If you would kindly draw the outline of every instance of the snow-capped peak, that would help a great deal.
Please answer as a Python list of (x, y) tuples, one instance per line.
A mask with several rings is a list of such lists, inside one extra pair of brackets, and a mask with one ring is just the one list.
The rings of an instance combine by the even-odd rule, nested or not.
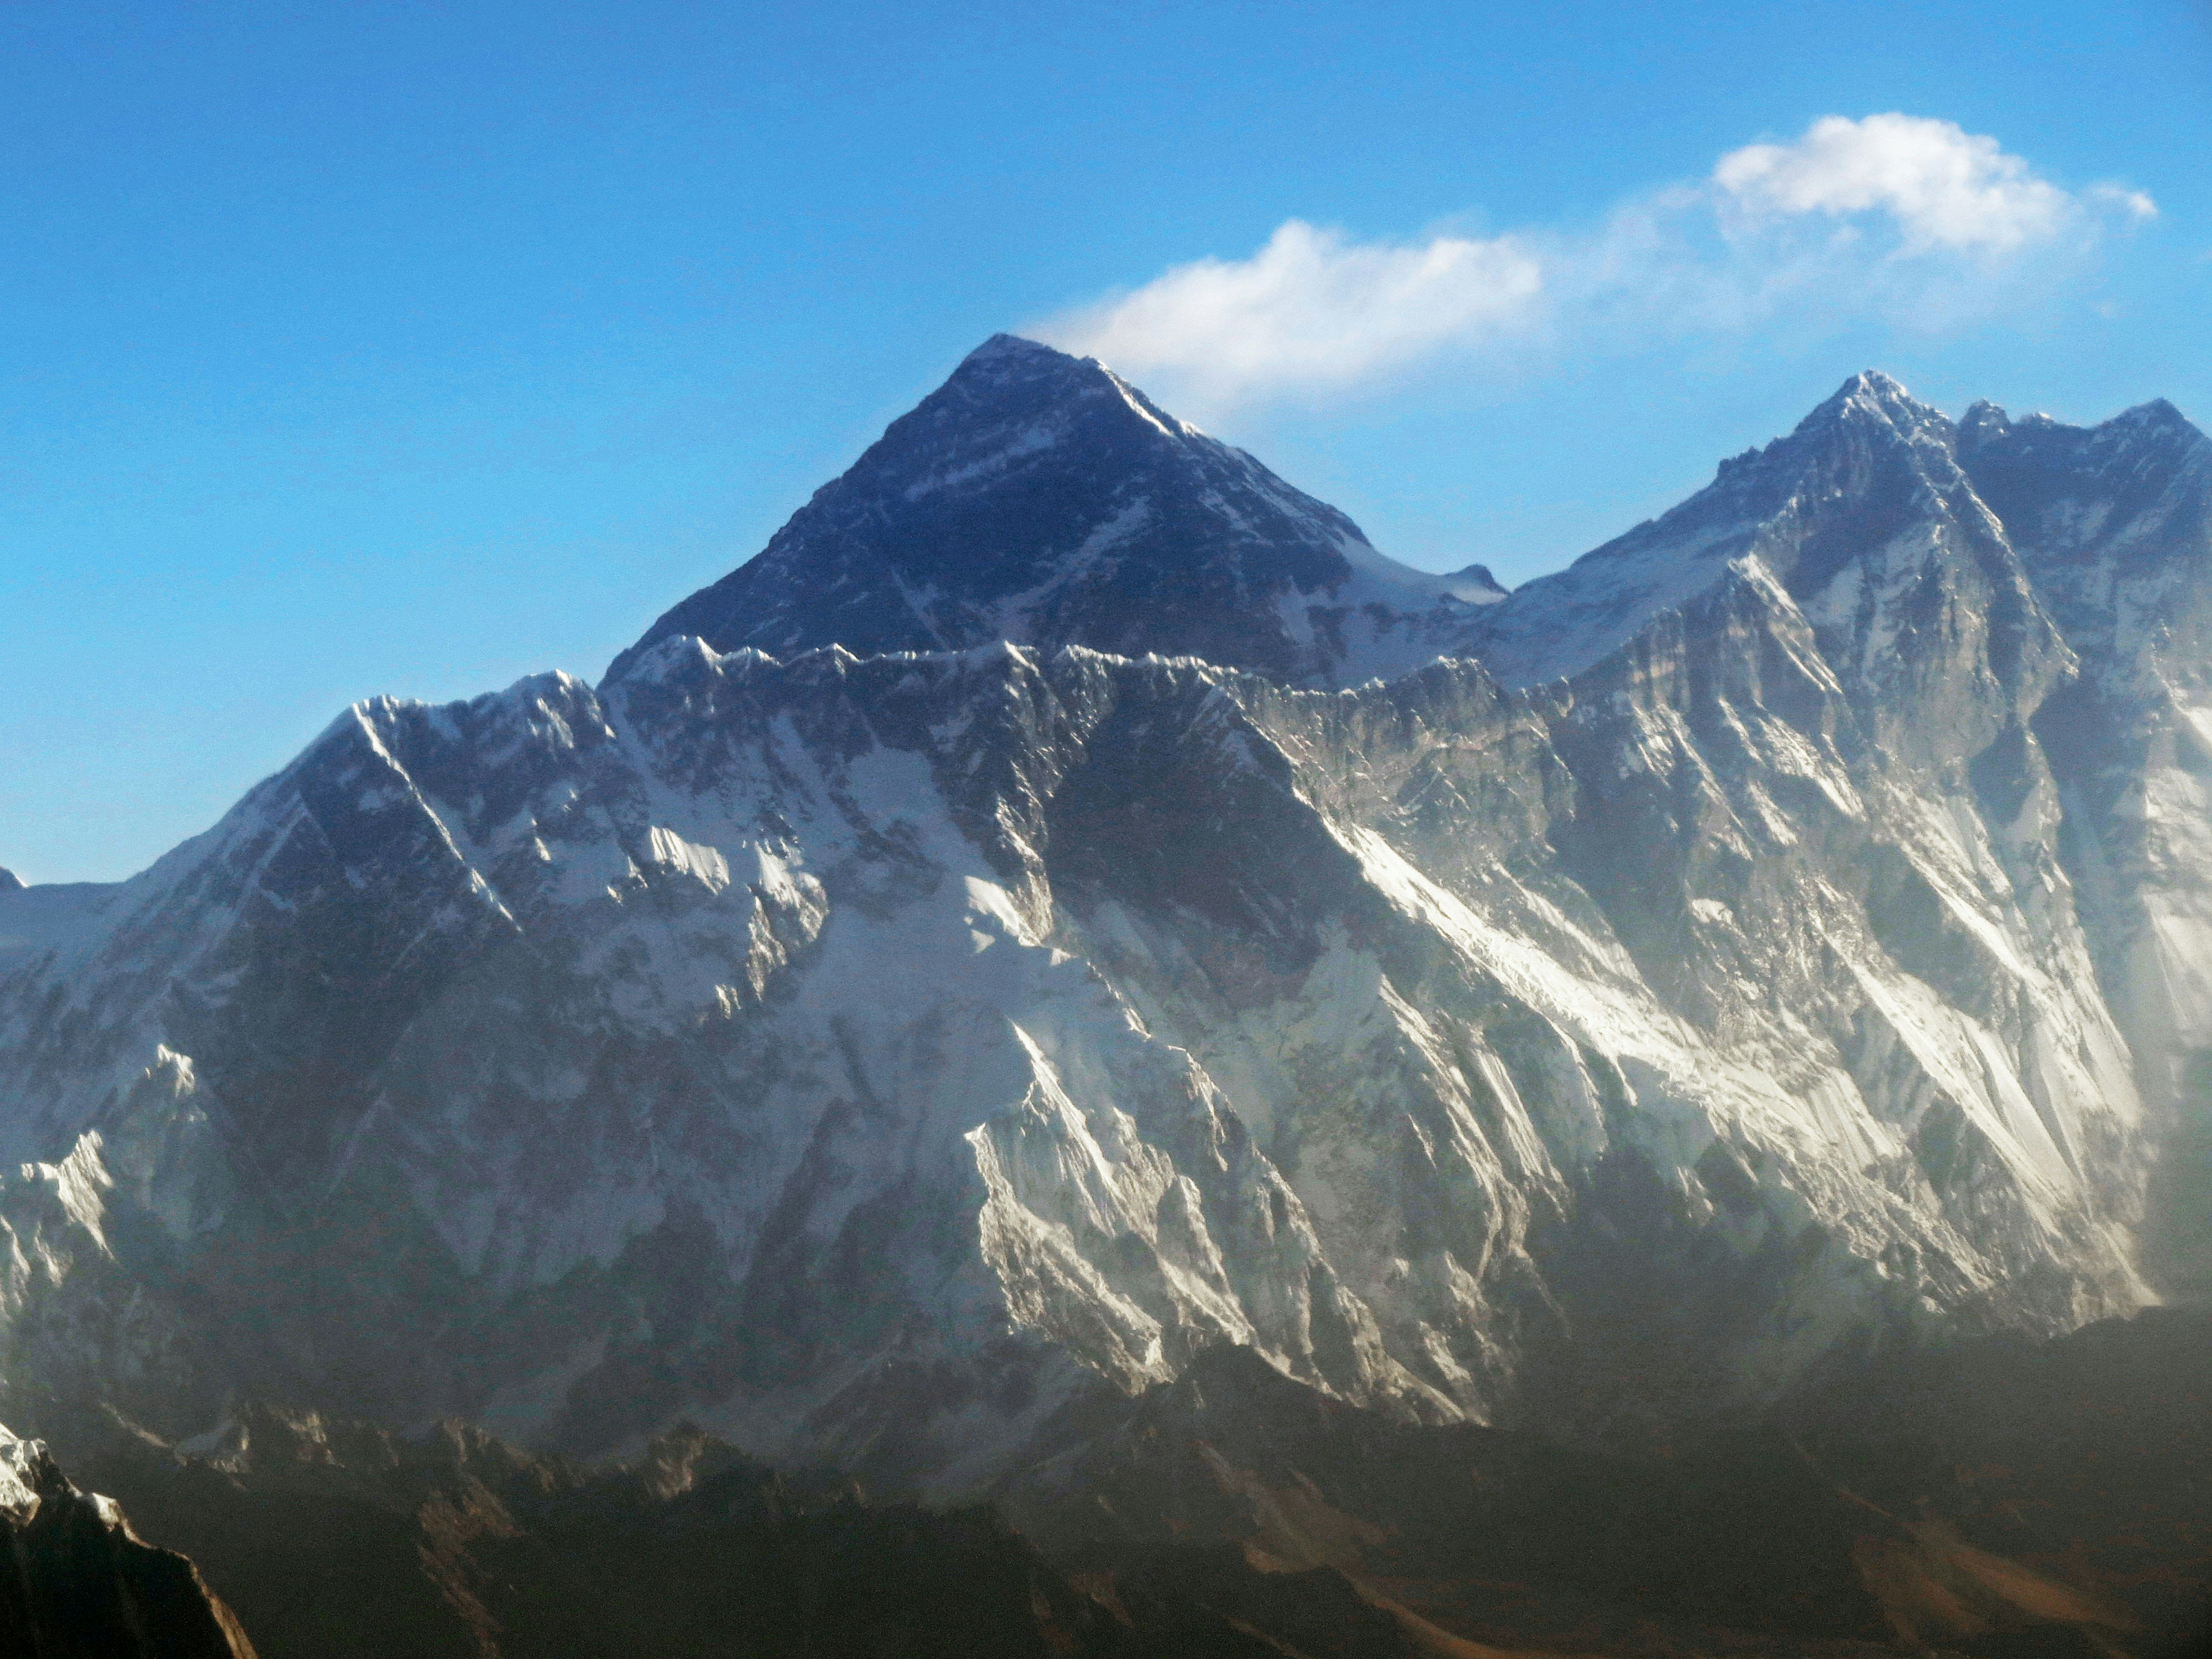
[(1793, 438), (1807, 438), (1856, 423), (1875, 423), (1907, 437), (1928, 434), (1946, 439), (1952, 429), (1949, 420), (1938, 410), (1915, 398), (1904, 385), (1887, 374), (1869, 369), (1851, 376), (1832, 396), (1807, 416), (1792, 434)]
[(1653, 617), (1707, 591), (1736, 560), (1754, 554), (1802, 599), (1830, 580), (1867, 529), (1856, 515), (1948, 514), (1939, 503), (1964, 487), (1954, 454), (1955, 434), (1949, 421), (1887, 375), (1870, 370), (1854, 375), (1785, 436), (1722, 463), (1712, 484), (1662, 516), (1585, 555), (1567, 569), (1524, 584), (1472, 624), (1467, 647), (1509, 683), (1531, 683), (1577, 672), (1622, 645)]
[(1433, 659), (1453, 612), (1496, 599), (1486, 573), (1431, 576), (1385, 558), (1342, 513), (1291, 487), (1249, 455), (1175, 417), (1100, 362), (1003, 333), (969, 353), (948, 380), (795, 515), (757, 558), (669, 611), (614, 668), (623, 673), (643, 647), (673, 635), (696, 635), (720, 651), (748, 646), (782, 657), (836, 642), (859, 653), (961, 649), (1000, 639), (1048, 650), (1070, 643), (1128, 655), (1194, 656), (1292, 681), (1342, 684)]
[(1508, 596), (1509, 590), (1498, 581), (1486, 564), (1476, 562), (1446, 574), (1442, 580), (1446, 592), (1451, 597), (1469, 605), (1486, 605), (1499, 603)]
[(2206, 442), (2204, 435), (2172, 402), (2161, 398), (2128, 409), (2107, 422), (2107, 427), (2122, 432), (2175, 435), (2197, 443)]

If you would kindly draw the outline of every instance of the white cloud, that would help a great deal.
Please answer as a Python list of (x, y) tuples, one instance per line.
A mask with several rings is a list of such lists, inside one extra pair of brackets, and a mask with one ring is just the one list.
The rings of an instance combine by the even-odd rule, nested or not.
[(1284, 223), (1257, 253), (1239, 262), (1209, 258), (1172, 269), (1145, 287), (1060, 318), (1045, 333), (1137, 376), (1164, 368), (1198, 381), (1211, 398), (1228, 398), (1279, 385), (1323, 386), (1356, 381), (1527, 320), (1541, 293), (1544, 275), (1536, 258), (1512, 240), (1439, 236), (1421, 244), (1353, 244), (1338, 233), (1294, 220)]
[(1706, 179), (1659, 188), (1622, 203), (1592, 230), (1529, 229), (1486, 239), (1444, 233), (1407, 242), (1366, 241), (1292, 219), (1249, 258), (1209, 258), (1172, 268), (1144, 286), (1060, 314), (1035, 330), (1042, 339), (1099, 358), (1200, 413), (1273, 397), (1334, 392), (1431, 362), (1496, 354), (1544, 337), (1635, 345), (1663, 333), (1742, 331), (1795, 307), (1808, 325), (1847, 314), (1877, 315), (1913, 329), (1942, 328), (1999, 309), (2079, 264), (2109, 222), (2145, 222), (2158, 212), (2148, 195), (2114, 182), (2074, 194), (2037, 175), (2022, 158), (1949, 122), (1893, 113), (1817, 120), (1794, 143), (1752, 144), (1723, 155)]
[(1952, 122), (1890, 113), (1856, 119), (1831, 116), (1817, 121), (1795, 143), (1749, 145), (1722, 158), (1711, 178), (1723, 211), (1763, 218), (1815, 214), (1834, 218), (1871, 213), (1887, 215), (1902, 235), (1902, 252), (1911, 255), (1935, 248), (2008, 252), (2050, 239), (2064, 228), (2077, 208), (2067, 192), (2033, 174), (2024, 160), (2004, 151), (1992, 137), (1969, 134)]
[(2159, 210), (2154, 201), (2147, 192), (2114, 182), (2103, 182), (2091, 186), (2087, 194), (2089, 199), (2100, 205), (2110, 208), (2135, 221), (2148, 221), (2158, 217)]

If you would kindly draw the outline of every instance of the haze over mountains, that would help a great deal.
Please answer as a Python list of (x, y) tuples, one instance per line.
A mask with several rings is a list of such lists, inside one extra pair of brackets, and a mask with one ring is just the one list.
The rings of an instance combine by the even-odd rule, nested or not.
[(551, 1452), (615, 1454), (689, 1419), (770, 1460), (830, 1462), (895, 1490), (946, 1499), (991, 1490), (1101, 1403), (1173, 1382), (1209, 1349), (1241, 1346), (1311, 1389), (1412, 1424), (1498, 1423), (1631, 1445), (1771, 1400), (1842, 1355), (2002, 1330), (2054, 1336), (2203, 1279), (2187, 1190), (2155, 1178), (2164, 1151), (2204, 1133), (2188, 1062), (2212, 1044), (2212, 445), (2164, 404), (2083, 430), (1978, 405), (1958, 423), (1869, 373), (1672, 512), (1507, 596), (1480, 568), (1437, 578), (1390, 562), (1345, 517), (1165, 413), (1102, 367), (999, 336), (734, 574), (674, 607), (593, 686), (550, 673), (464, 704), (361, 703), (213, 828), (125, 884), (0, 890), (0, 1420), (68, 1442), (105, 1410), (169, 1443), (219, 1431), (246, 1396), (407, 1426), (459, 1414)]

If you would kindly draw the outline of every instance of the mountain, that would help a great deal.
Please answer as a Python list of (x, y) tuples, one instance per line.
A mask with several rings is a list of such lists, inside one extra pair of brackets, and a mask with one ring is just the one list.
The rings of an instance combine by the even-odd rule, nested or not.
[[(592, 686), (550, 674), (464, 704), (362, 703), (210, 830), (125, 884), (0, 892), (0, 1224), (21, 1268), (0, 1284), (0, 1408), (67, 1444), (97, 1407), (176, 1442), (216, 1429), (241, 1394), (406, 1425), (450, 1414), (574, 1455), (629, 1450), (684, 1418), (775, 1461), (832, 1460), (891, 1492), (956, 1498), (990, 1488), (1073, 1414), (1173, 1382), (1209, 1349), (1239, 1346), (1311, 1389), (1417, 1424), (1492, 1423), (1636, 1447), (1780, 1393), (1834, 1357), (2006, 1328), (2054, 1334), (2144, 1303), (2142, 1234), (2177, 1105), (2139, 1091), (2141, 1010), (2109, 942), (2197, 890), (2150, 860), (2089, 890), (2080, 769), (2057, 753), (2054, 709), (2118, 659), (2056, 597), (2050, 539), (2015, 537), (1973, 481), (1984, 447), (1881, 376), (1865, 376), (1670, 515), (1486, 608), (1429, 592), (1415, 631), (1465, 654), (1342, 690), (1401, 629), (1313, 623), (1371, 573), (1349, 523), (1158, 411), (1098, 366), (994, 341), (727, 583), (695, 598)], [(2186, 517), (2130, 519), (2185, 570)], [(2156, 647), (2164, 684), (2201, 661), (2178, 636)]]
[(1331, 685), (1395, 674), (1431, 659), (1452, 623), (1504, 594), (1480, 565), (1446, 577), (1418, 572), (1381, 556), (1345, 514), (1292, 489), (1253, 459), (1167, 414), (1100, 363), (1003, 334), (973, 352), (943, 386), (889, 428), (850, 471), (817, 493), (752, 561), (669, 611), (614, 667), (617, 677), (658, 641), (694, 635), (721, 652), (750, 647), (781, 656), (836, 644), (860, 653), (969, 648), (1002, 640), (1048, 652), (1070, 644), (1125, 654), (1190, 655), (1301, 683)]
[(2066, 798), (2073, 868), (2103, 971), (2154, 1087), (2163, 1095), (2188, 1055), (2212, 1043), (2212, 821), (2203, 781), (2212, 755), (2212, 444), (2164, 402), (2142, 406), (2096, 428), (2071, 428), (2038, 416), (2015, 422), (1986, 403), (1969, 411), (1958, 438), (1962, 463), (2020, 551), (2040, 599), (2077, 653), (2083, 671), (2055, 697), (2038, 724)]
[(1715, 483), (1674, 509), (1522, 589), (1477, 620), (1464, 643), (1507, 684), (1528, 684), (1578, 673), (1619, 648), (1651, 621), (1753, 563), (1800, 608), (1856, 710), (1884, 745), (1900, 745), (1926, 769), (1982, 752), (1997, 734), (1990, 723), (2024, 720), (2073, 667), (2063, 634), (2037, 599), (2030, 572), (1962, 468), (1952, 423), (1886, 375), (1858, 374), (1785, 438), (1723, 465)]
[(0, 1651), (40, 1659), (255, 1659), (255, 1650), (230, 1609), (209, 1589), (192, 1561), (141, 1540), (112, 1499), (77, 1490), (41, 1443), (18, 1438), (0, 1428), (0, 1537), (7, 1547), (0, 1573)]
[[(2087, 429), (1977, 404), (1957, 425), (1881, 374), (1858, 375), (1785, 439), (1724, 464), (1712, 485), (1671, 512), (1521, 590), (1478, 619), (1459, 644), (1512, 683), (1577, 672), (1656, 615), (1753, 559), (1803, 608), (1821, 652), (1884, 749), (1916, 757), (1924, 777), (1970, 761), (1968, 776), (1935, 792), (1977, 794), (2023, 832), (2012, 837), (2041, 867), (2008, 872), (2028, 892), (2062, 874), (2101, 986), (2164, 1137), (2185, 1156), (2160, 1160), (2152, 1181), (2151, 1267), (2170, 1283), (2212, 1272), (2212, 1253), (2197, 1243), (2185, 1262), (2166, 1243), (2177, 1228), (2204, 1231), (2204, 1207), (2187, 1178), (2212, 1147), (2212, 1111), (2181, 1079), (2212, 1048), (2212, 443), (2162, 400)], [(1937, 665), (1954, 692), (1896, 683)]]

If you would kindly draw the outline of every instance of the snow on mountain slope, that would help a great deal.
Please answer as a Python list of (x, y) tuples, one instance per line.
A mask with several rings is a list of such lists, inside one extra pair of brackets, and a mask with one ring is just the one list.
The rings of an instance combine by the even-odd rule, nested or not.
[[(1164, 1380), (1210, 1342), (1245, 1342), (1319, 1387), (1431, 1419), (1547, 1410), (1529, 1379), (1562, 1367), (1607, 1411), (1662, 1386), (1720, 1399), (1768, 1387), (1846, 1335), (1948, 1317), (2058, 1328), (2139, 1295), (2106, 1208), (2132, 1154), (2124, 1055), (2100, 1007), (2021, 920), (1986, 848), (1943, 814), (1879, 805), (1882, 786), (1784, 593), (1751, 574), (1619, 658), (1582, 700), (1510, 696), (1466, 663), (1352, 694), (1299, 693), (1200, 664), (1020, 651), (775, 659), (666, 640), (599, 692), (554, 676), (463, 706), (364, 704), (203, 839), (110, 896), (96, 926), (9, 971), (0, 1079), (19, 1144), (66, 1154), (0, 1188), (23, 1271), (7, 1310), (5, 1374), (18, 1419), (91, 1389), (173, 1433), (205, 1428), (235, 1386), (409, 1420), (459, 1410), (558, 1444), (604, 1447), (690, 1413), (780, 1454), (835, 1455), (948, 1490), (983, 1477), (1072, 1390)], [(1888, 921), (1862, 869), (1943, 905), (1947, 920)], [(1624, 866), (1667, 842), (1711, 850), (1619, 893)], [(1627, 1328), (1624, 1274), (1674, 1285)], [(1691, 985), (1654, 952), (1685, 928), (1703, 977)]]
[(1293, 680), (1332, 685), (1402, 672), (1436, 656), (1439, 635), (1503, 593), (1481, 566), (1443, 576), (1418, 572), (1378, 554), (1345, 514), (1290, 487), (1253, 459), (1167, 414), (1097, 362), (1002, 334), (972, 353), (947, 381), (793, 517), (758, 556), (664, 615), (634, 651), (674, 635), (697, 635), (720, 650), (752, 647), (783, 655), (836, 642), (859, 653), (969, 647), (1003, 639), (1048, 650), (1075, 643), (1115, 653), (1189, 654)]
[(2212, 1042), (2212, 446), (2168, 404), (2153, 403), (2090, 429), (1978, 405), (1956, 426), (1881, 375), (1858, 375), (1789, 437), (1726, 464), (1707, 490), (1553, 576), (1531, 582), (1472, 623), (1462, 643), (1511, 683), (1529, 683), (1585, 668), (1648, 620), (1712, 587), (1738, 560), (1757, 558), (1802, 607), (1855, 709), (1883, 748), (1912, 763), (1922, 793), (1972, 797), (2024, 890), (2069, 889), (2051, 921), (2085, 928), (2105, 994), (2128, 1041), (2142, 1086), (2164, 1103), (2190, 1058)]
[(2035, 607), (2002, 530), (1959, 467), (1952, 423), (1884, 375), (1857, 374), (1786, 438), (1723, 464), (1714, 483), (1673, 510), (1581, 558), (1566, 570), (1529, 582), (1474, 622), (1463, 642), (1509, 684), (1530, 684), (1577, 672), (1618, 648), (1650, 619), (1713, 586), (1738, 562), (1755, 557), (1807, 611), (1828, 652), (1856, 690), (1876, 690), (1917, 635), (1955, 627), (1984, 634), (1979, 673), (2019, 679), (2018, 694), (2033, 702), (2057, 676), (2064, 653), (2048, 621)]
[[(2051, 578), (2060, 540), (2013, 538), (1967, 472), (1998, 450), (1869, 375), (1680, 510), (1479, 613), (1429, 595), (1408, 662), (1452, 636), (1483, 652), (1347, 691), (1310, 689), (1369, 662), (1316, 620), (1316, 594), (1398, 580), (1340, 519), (1158, 412), (1099, 368), (1005, 340), (988, 346), (729, 583), (690, 600), (593, 688), (550, 674), (466, 704), (362, 703), (209, 832), (115, 887), (0, 891), (0, 1222), (12, 1242), (0, 1309), (3, 1415), (44, 1427), (98, 1400), (176, 1436), (210, 1427), (235, 1390), (407, 1424), (458, 1411), (541, 1443), (599, 1450), (689, 1415), (774, 1455), (829, 1458), (939, 1492), (972, 1489), (1078, 1395), (1165, 1380), (1210, 1344), (1243, 1343), (1312, 1385), (1419, 1419), (1517, 1418), (1600, 1431), (1766, 1393), (1841, 1345), (1991, 1326), (2056, 1331), (2142, 1300), (2134, 1237), (2155, 1136), (2137, 1099), (2127, 917), (2170, 941), (2195, 892), (2171, 814), (2128, 814), (2128, 775), (2172, 796), (2195, 775), (2127, 761), (2098, 810), (2169, 836), (2096, 889), (2063, 714), (2081, 684), (2197, 684), (2173, 628), (2143, 625), (2135, 668), (2095, 629), (2102, 586)], [(2186, 553), (2194, 449), (2118, 501), (2100, 449), (2045, 518)], [(966, 638), (1006, 624), (1057, 648), (722, 650), (681, 628)], [(1115, 643), (1215, 649), (1271, 672), (1067, 642), (1112, 618)], [(1158, 585), (1178, 549), (1210, 575), (1188, 606)], [(1094, 539), (1175, 501), (1165, 541)], [(2179, 754), (2178, 714), (2140, 753)]]
[(2014, 422), (1990, 404), (1976, 405), (1961, 426), (1961, 457), (1978, 490), (2002, 519), (2040, 597), (2081, 658), (2084, 672), (2039, 719), (2038, 730), (2054, 757), (2068, 803), (2073, 866), (2107, 981), (2153, 1085), (2163, 1094), (2177, 1062), (2212, 1043), (2212, 445), (2169, 404), (2156, 402), (2086, 430), (2033, 416)]

